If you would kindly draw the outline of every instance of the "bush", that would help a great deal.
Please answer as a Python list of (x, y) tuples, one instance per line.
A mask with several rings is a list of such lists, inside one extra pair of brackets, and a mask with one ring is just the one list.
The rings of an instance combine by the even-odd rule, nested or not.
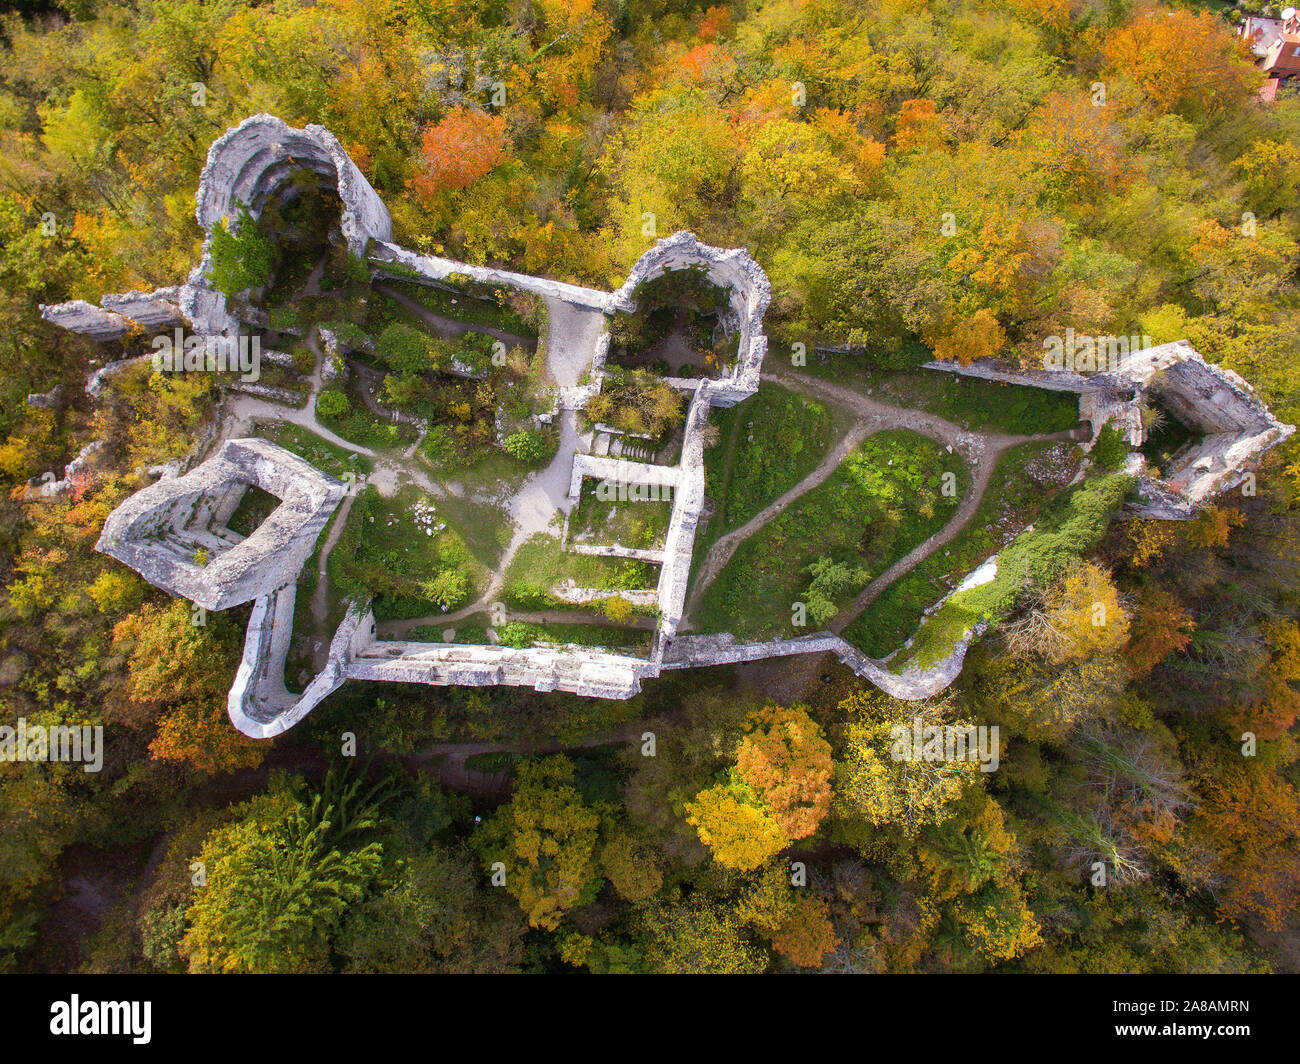
[(212, 258), (211, 280), (213, 285), (230, 299), (248, 289), (264, 286), (269, 278), (274, 261), (274, 247), (245, 208), (241, 206), (236, 234), (230, 231), (225, 220), (212, 230), (210, 247)]
[(422, 373), (436, 368), (435, 347), (430, 337), (422, 331), (401, 322), (395, 322), (388, 325), (379, 336), (376, 342), (376, 350), (382, 360), (399, 373)]
[(445, 569), (423, 584), (421, 590), (430, 601), (448, 610), (454, 609), (462, 604), (468, 599), (471, 590), (469, 576), (465, 571), (457, 569)]
[(620, 596), (614, 596), (605, 600), (603, 610), (606, 617), (611, 621), (618, 624), (625, 624), (633, 617), (633, 606), (628, 600)]
[(504, 449), (512, 456), (526, 465), (536, 465), (547, 456), (548, 448), (546, 438), (539, 432), (528, 430), (520, 430), (506, 437), (503, 443)]
[(1107, 472), (1118, 472), (1123, 466), (1128, 456), (1128, 449), (1122, 433), (1108, 422), (1100, 431), (1090, 455), (1097, 468)]
[(351, 408), (350, 400), (344, 392), (338, 389), (327, 389), (318, 396), (316, 406), (318, 416), (328, 420), (336, 420), (346, 416)]
[(362, 350), (368, 349), (372, 343), (371, 337), (356, 323), (348, 321), (335, 321), (326, 326), (335, 336), (340, 345), (351, 349)]

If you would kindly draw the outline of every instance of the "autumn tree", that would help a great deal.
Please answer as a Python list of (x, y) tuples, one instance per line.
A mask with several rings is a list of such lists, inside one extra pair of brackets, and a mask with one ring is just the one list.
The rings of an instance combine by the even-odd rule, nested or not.
[(696, 828), (701, 842), (710, 848), (715, 859), (726, 867), (741, 871), (755, 870), (790, 842), (777, 821), (760, 806), (744, 801), (725, 785), (718, 785), (700, 792), (694, 799), (685, 805), (687, 823)]
[(1016, 654), (1038, 653), (1053, 664), (1084, 660), (1099, 654), (1112, 653), (1125, 645), (1129, 635), (1129, 615), (1109, 574), (1094, 563), (1084, 561), (1074, 566), (1056, 583), (1046, 588), (1038, 588), (1021, 615), (1004, 628), (1010, 646)]
[(805, 708), (769, 705), (750, 715), (746, 734), (740, 745), (736, 762), (736, 777), (753, 790), (768, 813), (790, 840), (812, 836), (830, 809), (832, 764), (831, 749)]
[(752, 942), (738, 919), (719, 904), (702, 899), (687, 902), (674, 900), (656, 908), (644, 921), (644, 937), (647, 944), (647, 961), (652, 971), (663, 974), (753, 974), (763, 971), (769, 963), (764, 952)]
[(468, 187), (503, 161), (506, 154), (506, 119), (504, 114), (493, 114), (463, 106), (450, 109), (441, 120), (425, 127), (421, 135), (421, 169), (414, 178), (415, 187), (427, 195)]
[(1272, 930), (1281, 930), (1300, 902), (1300, 790), (1280, 777), (1271, 765), (1249, 758), (1225, 759), (1213, 776), (1198, 785), (1204, 801), (1196, 825), (1205, 833), (1219, 872), (1227, 882), (1218, 895), (1219, 913), (1230, 919), (1256, 922)]
[(912, 836), (928, 825), (940, 823), (949, 816), (950, 808), (979, 774), (979, 763), (973, 759), (928, 759), (912, 747), (914, 725), (922, 728), (947, 725), (959, 728), (971, 726), (957, 718), (949, 699), (917, 703), (899, 701), (875, 689), (857, 692), (839, 705), (850, 721), (845, 732), (845, 753), (839, 767), (837, 792), (846, 812), (878, 827), (893, 826)]
[(826, 902), (821, 898), (805, 893), (799, 893), (792, 905), (789, 917), (772, 935), (772, 944), (774, 949), (799, 967), (819, 967), (826, 955), (834, 951), (840, 941), (835, 933)]
[(157, 719), (157, 733), (148, 747), (153, 758), (184, 762), (208, 776), (259, 765), (267, 747), (238, 733), (231, 725), (226, 712), (227, 694), (237, 655), (236, 632), (221, 615), (206, 615), (203, 624), (195, 624), (190, 605), (180, 598), (163, 607), (147, 605), (120, 621), (114, 629), (114, 645), (128, 654), (129, 667), (125, 719), (142, 725), (148, 719)]
[(1183, 650), (1190, 642), (1196, 625), (1191, 613), (1181, 606), (1173, 594), (1152, 584), (1141, 589), (1134, 604), (1130, 637), (1126, 656), (1134, 679), (1143, 679), (1171, 654)]
[(575, 768), (563, 755), (520, 764), (514, 796), (486, 824), (475, 842), (490, 874), (498, 862), (504, 866), (505, 888), (516, 897), (531, 926), (554, 930), (567, 911), (593, 898), (601, 882), (597, 857), (600, 817), (584, 801), (574, 785)]
[(1137, 11), (1130, 21), (1112, 31), (1103, 44), (1109, 72), (1135, 83), (1147, 99), (1162, 111), (1176, 111), (1190, 117), (1242, 106), (1262, 80), (1227, 26), (1211, 12), (1150, 8)]

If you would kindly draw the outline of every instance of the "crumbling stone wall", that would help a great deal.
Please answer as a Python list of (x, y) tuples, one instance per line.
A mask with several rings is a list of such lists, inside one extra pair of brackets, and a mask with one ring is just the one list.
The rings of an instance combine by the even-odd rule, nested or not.
[(766, 354), (767, 340), (761, 325), (772, 295), (770, 283), (764, 271), (744, 248), (723, 249), (704, 244), (690, 231), (680, 231), (659, 241), (637, 260), (624, 283), (608, 299), (608, 310), (630, 312), (636, 309), (634, 293), (640, 285), (669, 271), (695, 266), (702, 267), (712, 283), (729, 289), (730, 308), (740, 331), (736, 364), (726, 378), (712, 382), (711, 402), (715, 405), (730, 406), (754, 393), (758, 387), (762, 361)]
[[(297, 577), (320, 532), (347, 490), (343, 483), (324, 474), (299, 457), (262, 439), (228, 440), (212, 457), (182, 476), (159, 480), (127, 499), (107, 518), (96, 548), (135, 569), (151, 583), (210, 609), (219, 610), (268, 595)], [(281, 499), (280, 504), (249, 538), (230, 546), (201, 518), (200, 509), (221, 498), (233, 485), (254, 485)], [(206, 565), (197, 565), (192, 556), (200, 546), (215, 552)]]
[(1181, 452), (1162, 478), (1140, 477), (1139, 501), (1125, 506), (1128, 515), (1185, 520), (1212, 497), (1237, 486), (1265, 453), (1293, 434), (1296, 427), (1280, 422), (1256, 396), (1248, 383), (1230, 369), (1208, 362), (1185, 340), (1127, 352), (1116, 365), (1089, 377), (1067, 371), (1023, 370), (990, 360), (964, 366), (954, 362), (929, 362), (924, 368), (989, 380), (1079, 393), (1081, 419), (1090, 420), (1095, 437), (1108, 420), (1118, 425), (1134, 448), (1146, 441), (1139, 408), (1147, 395), (1159, 400), (1181, 422), (1204, 433), (1203, 440)]

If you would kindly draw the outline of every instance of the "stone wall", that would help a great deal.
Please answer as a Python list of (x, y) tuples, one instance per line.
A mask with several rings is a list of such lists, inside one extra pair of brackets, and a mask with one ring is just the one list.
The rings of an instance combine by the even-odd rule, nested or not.
[[(275, 589), (295, 580), (305, 560), (314, 551), (316, 539), (346, 491), (345, 484), (322, 473), (299, 457), (262, 439), (228, 440), (213, 456), (183, 476), (160, 480), (130, 497), (108, 516), (96, 548), (139, 571), (150, 583), (215, 611), (271, 594)], [(256, 485), (282, 501), (251, 536), (223, 550), (210, 540), (210, 530), (200, 517), (202, 508), (225, 493), (233, 485)], [(215, 552), (205, 566), (196, 563), (192, 556), (200, 546)]]
[(1183, 520), (1216, 495), (1238, 486), (1263, 455), (1293, 434), (1296, 427), (1282, 423), (1259, 401), (1250, 385), (1230, 369), (1207, 362), (1186, 340), (1126, 352), (1115, 365), (1089, 377), (1068, 371), (1024, 370), (991, 360), (962, 365), (954, 362), (929, 362), (924, 368), (977, 378), (1080, 394), (1080, 417), (1091, 422), (1094, 438), (1108, 420), (1122, 431), (1133, 448), (1146, 441), (1140, 410), (1147, 395), (1160, 402), (1182, 423), (1205, 434), (1200, 442), (1181, 452), (1162, 478), (1141, 477), (1139, 500), (1125, 507), (1128, 515)]
[[(415, 273), (409, 279), (418, 283), (422, 280), (426, 282), (444, 281), (452, 274), (464, 275), (479, 283), (502, 286), (536, 294), (540, 296), (604, 311), (610, 298), (609, 293), (573, 284), (493, 268), (476, 266), (435, 256), (421, 255), (386, 241), (382, 241), (371, 248), (371, 257), (374, 261), (395, 263)], [(405, 278), (405, 273), (392, 276)]]
[(258, 217), (268, 201), (296, 171), (306, 168), (321, 174), (337, 191), (342, 204), (341, 229), (352, 255), (363, 255), (370, 240), (389, 241), (393, 228), (388, 210), (333, 134), (318, 124), (298, 129), (267, 113), (251, 116), (212, 143), (201, 176), (197, 195), (196, 218), (201, 228), (208, 233), (224, 220), (236, 223), (241, 205), (246, 206), (253, 217)]
[(770, 283), (764, 271), (744, 248), (723, 249), (704, 244), (691, 232), (681, 231), (660, 240), (637, 260), (624, 283), (609, 297), (608, 307), (611, 312), (618, 310), (629, 312), (635, 310), (634, 293), (640, 285), (669, 271), (691, 267), (702, 267), (712, 282), (729, 290), (731, 309), (739, 325), (740, 335), (736, 364), (727, 376), (712, 383), (712, 405), (732, 405), (756, 392), (768, 341), (763, 331), (763, 319), (771, 298)]

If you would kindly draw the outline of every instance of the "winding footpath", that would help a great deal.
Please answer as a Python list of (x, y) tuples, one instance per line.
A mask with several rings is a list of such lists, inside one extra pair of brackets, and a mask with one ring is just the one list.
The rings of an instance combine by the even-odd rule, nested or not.
[(743, 525), (719, 538), (711, 547), (694, 582), (686, 613), (692, 619), (704, 594), (743, 542), (782, 513), (791, 503), (826, 481), (847, 455), (868, 436), (887, 429), (908, 429), (935, 440), (959, 454), (970, 468), (971, 481), (952, 517), (943, 527), (875, 578), (828, 623), (829, 630), (839, 635), (885, 588), (951, 541), (963, 530), (980, 506), (1000, 457), (1008, 449), (1022, 444), (1084, 438), (1079, 428), (1053, 434), (1025, 435), (973, 432), (928, 412), (885, 404), (861, 392), (817, 378), (796, 376), (783, 373), (763, 373), (762, 379), (849, 411), (857, 419), (852, 429), (810, 474)]

